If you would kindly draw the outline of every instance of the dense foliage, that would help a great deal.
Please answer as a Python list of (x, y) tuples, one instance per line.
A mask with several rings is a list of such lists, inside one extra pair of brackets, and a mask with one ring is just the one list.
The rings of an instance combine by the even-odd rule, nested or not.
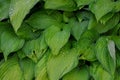
[(120, 80), (120, 0), (0, 0), (0, 80)]

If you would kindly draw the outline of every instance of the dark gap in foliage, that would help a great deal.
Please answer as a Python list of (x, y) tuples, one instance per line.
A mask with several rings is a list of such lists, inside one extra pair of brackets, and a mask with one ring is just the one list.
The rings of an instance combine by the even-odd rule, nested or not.
[(85, 64), (89, 66), (90, 66), (90, 62), (89, 61), (85, 61)]
[(31, 80), (35, 80), (35, 76), (34, 78)]
[(12, 52), (14, 53), (11, 53), (7, 56), (10, 57), (16, 55), (16, 53)]
[(0, 61), (4, 58), (3, 53), (0, 53)]
[(78, 66), (81, 66), (85, 64), (85, 60), (79, 60), (79, 62)]
[(0, 22), (7, 22), (8, 20), (8, 18), (7, 18), (5, 19), (4, 19), (1, 21)]

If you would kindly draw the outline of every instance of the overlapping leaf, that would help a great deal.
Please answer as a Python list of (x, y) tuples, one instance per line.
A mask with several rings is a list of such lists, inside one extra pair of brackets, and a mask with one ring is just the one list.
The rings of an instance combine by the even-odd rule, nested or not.
[[(1, 49), (4, 55), (5, 60), (7, 60), (7, 56), (11, 53), (16, 51), (22, 48), (24, 44), (24, 39), (22, 39), (17, 36), (16, 35), (12, 29), (11, 28), (7, 28), (9, 29), (5, 31), (1, 34), (0, 39), (1, 39), (0, 42)], [(11, 26), (10, 25), (10, 27), (11, 27)]]
[(60, 50), (67, 42), (69, 40), (71, 27), (69, 25), (65, 25), (65, 23), (61, 29), (59, 26), (54, 26), (56, 25), (49, 27), (50, 28), (46, 29), (45, 34), (45, 38), (46, 42), (52, 51), (53, 54), (56, 55), (58, 54)]
[[(99, 38), (99, 39), (96, 44), (96, 54), (97, 58), (104, 68), (113, 76), (115, 71), (116, 65), (116, 59), (113, 58), (116, 58), (116, 54), (114, 49), (116, 48), (113, 48), (111, 52), (111, 49), (110, 51), (111, 43), (108, 43), (109, 39), (106, 37), (103, 37)], [(114, 47), (114, 45), (111, 46)]]
[(16, 56), (15, 56), (13, 57), (12, 57), (7, 61), (0, 65), (0, 80), (8, 80), (6, 79), (12, 80), (17, 79), (18, 80), (22, 80), (25, 78), (22, 76), (22, 72), (18, 63), (18, 60)]
[(15, 32), (17, 32), (17, 31), (20, 27), (23, 21), (23, 20), (27, 14), (28, 14), (30, 10), (39, 0), (26, 0), (28, 1), (22, 0), (17, 1), (19, 0), (11, 0), (10, 11), (9, 12), (10, 20)]
[(36, 60), (39, 60), (43, 55), (46, 51), (48, 46), (47, 45), (44, 38), (44, 35), (41, 35), (40, 37), (34, 40), (27, 41), (22, 49), (22, 50), (25, 54), (27, 56), (36, 62), (38, 61)]
[(101, 18), (108, 13), (112, 11), (114, 7), (114, 3), (110, 0), (96, 0), (96, 1), (90, 4), (90, 10), (95, 14), (97, 21), (101, 19), (99, 18)]
[(9, 13), (10, 1), (12, 0), (0, 0), (0, 21), (4, 19), (8, 18)]
[(72, 0), (68, 1), (70, 0), (56, 0), (58, 1), (54, 0), (46, 0), (45, 3), (45, 8), (48, 9), (62, 10), (65, 11), (72, 11), (76, 10), (76, 5), (74, 1)]
[(90, 68), (90, 73), (95, 80), (114, 80), (114, 77), (111, 76), (99, 63), (93, 63), (92, 67), (91, 65)]
[(64, 46), (63, 50), (61, 50), (59, 55), (56, 56), (52, 55), (49, 57), (47, 64), (47, 69), (48, 75), (50, 80), (59, 80), (61, 78), (67, 73), (77, 66), (78, 62), (78, 57), (77, 53), (75, 49), (71, 49), (71, 51), (69, 48), (65, 48)]
[(84, 80), (88, 80), (90, 77), (86, 66), (82, 66), (84, 67), (76, 68), (74, 69), (65, 75), (62, 80), (81, 80), (79, 79)]

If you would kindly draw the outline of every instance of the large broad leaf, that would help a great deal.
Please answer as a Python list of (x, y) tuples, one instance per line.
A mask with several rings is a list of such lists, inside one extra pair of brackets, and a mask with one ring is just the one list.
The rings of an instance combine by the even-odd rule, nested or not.
[[(41, 12), (37, 12), (33, 14), (26, 22), (34, 28), (40, 29), (44, 29), (51, 26), (52, 25), (59, 25), (59, 22), (61, 22), (62, 14), (61, 14), (57, 12), (52, 13), (52, 15), (49, 15), (44, 12), (45, 13)], [(56, 15), (57, 19), (55, 17)], [(53, 15), (54, 15), (54, 16), (53, 17)], [(58, 19), (60, 20), (57, 20)]]
[(8, 18), (9, 13), (10, 1), (12, 0), (0, 0), (0, 21), (4, 19)]
[(36, 65), (35, 68), (35, 80), (49, 80), (48, 78), (47, 69), (47, 65), (46, 67), (47, 62), (46, 62), (48, 58), (49, 50), (39, 61)]
[(29, 58), (25, 58), (21, 60), (20, 59), (20, 63), (19, 61), (21, 69), (23, 72), (23, 76), (25, 80), (33, 80), (34, 74), (34, 67), (35, 65), (32, 60), (28, 59)]
[(46, 28), (45, 35), (45, 39), (48, 45), (52, 51), (53, 54), (56, 55), (58, 54), (60, 50), (67, 42), (70, 36), (70, 32), (71, 28), (69, 25), (65, 25), (64, 23), (62, 30), (60, 27), (56, 26), (52, 26), (47, 29)]
[(74, 1), (72, 0), (56, 0), (58, 1), (54, 0), (46, 0), (45, 3), (45, 8), (48, 9), (52, 9), (61, 10), (68, 11), (72, 11), (76, 10), (76, 5)]
[(0, 80), (14, 80), (14, 79), (18, 80), (22, 80), (25, 78), (22, 76), (22, 72), (19, 66), (18, 60), (16, 56), (13, 57), (12, 57), (9, 59), (7, 60), (9, 61), (3, 62), (2, 63), (0, 66)]
[(37, 62), (37, 60), (39, 60), (43, 55), (46, 51), (48, 46), (47, 45), (44, 38), (44, 35), (41, 35), (40, 37), (34, 40), (27, 41), (23, 47), (22, 49), (26, 56), (27, 56), (33, 60), (33, 61)]
[(116, 59), (113, 58), (116, 58), (115, 54), (116, 56), (114, 49), (116, 48), (112, 48), (112, 50), (109, 49), (112, 47), (114, 47), (114, 43), (113, 45), (110, 41), (109, 43), (109, 39), (106, 37), (103, 37), (99, 38), (96, 44), (96, 54), (97, 58), (104, 68), (113, 76), (115, 71), (116, 65)]
[(39, 29), (38, 31), (34, 31), (34, 29), (32, 27), (25, 23), (24, 22), (18, 30), (16, 34), (18, 35), (16, 36), (20, 36), (18, 37), (23, 38), (27, 40), (34, 39), (38, 37), (39, 37), (40, 33)]
[(75, 0), (75, 2), (76, 2), (78, 7), (88, 5), (95, 0)]
[(26, 0), (28, 1), (22, 0), (17, 1), (19, 0), (11, 0), (10, 11), (9, 12), (10, 20), (12, 24), (15, 31), (16, 33), (17, 31), (21, 25), (22, 22), (25, 17), (29, 12), (30, 10), (39, 0)]
[(77, 53), (75, 49), (71, 49), (64, 47), (63, 48), (60, 52), (60, 54), (55, 56), (51, 54), (51, 55), (48, 60), (47, 65), (47, 69), (48, 75), (50, 80), (59, 80), (61, 78), (67, 73), (77, 66), (78, 62), (78, 57)]
[(84, 32), (87, 30), (88, 22), (89, 21), (85, 21), (79, 22), (77, 20), (73, 19), (70, 21), (70, 26), (72, 26), (72, 32), (71, 32), (73, 36), (74, 36), (76, 40), (79, 40), (81, 36), (83, 33)]
[(99, 63), (93, 63), (90, 67), (90, 74), (94, 79), (95, 80), (114, 80), (114, 77), (111, 76)]
[(89, 80), (89, 76), (90, 77), (86, 66), (82, 66), (84, 67), (76, 68), (74, 69), (65, 75), (62, 80)]
[(110, 0), (96, 0), (95, 2), (90, 4), (90, 6), (89, 6), (91, 11), (95, 14), (97, 21), (100, 20), (101, 16), (102, 17), (113, 10), (114, 6), (114, 3)]
[(17, 37), (13, 30), (11, 28), (7, 30), (2, 33), (0, 37), (1, 37), (0, 40), (1, 38), (0, 43), (1, 49), (4, 55), (5, 60), (7, 60), (7, 56), (11, 53), (16, 51), (22, 48), (24, 43), (24, 40)]

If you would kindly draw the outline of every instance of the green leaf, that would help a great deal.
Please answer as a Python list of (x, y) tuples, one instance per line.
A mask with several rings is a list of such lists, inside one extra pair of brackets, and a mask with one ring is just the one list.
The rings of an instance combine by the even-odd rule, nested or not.
[(116, 55), (116, 63), (117, 61), (116, 66), (117, 68), (120, 67), (120, 52), (117, 52)]
[(23, 38), (27, 40), (35, 39), (35, 38), (39, 37), (40, 33), (40, 31), (33, 31), (33, 27), (32, 29), (28, 24), (25, 23), (24, 22), (18, 30), (16, 34), (18, 35), (16, 36), (20, 36), (18, 37)]
[(104, 33), (113, 28), (119, 23), (120, 18), (118, 17), (120, 16), (117, 12), (115, 15), (114, 13), (114, 16), (105, 23), (107, 24), (103, 24), (98, 22), (97, 25), (95, 25), (94, 29), (100, 33)]
[(45, 3), (45, 9), (53, 9), (57, 10), (70, 11), (75, 11), (76, 9), (76, 5), (74, 1), (72, 0), (56, 0), (58, 1), (54, 0), (46, 0)]
[(95, 63), (95, 61), (92, 65), (91, 67), (90, 65), (90, 72), (91, 76), (95, 79), (93, 80), (114, 80), (114, 78), (102, 67), (99, 63)]
[(22, 59), (26, 57), (25, 53), (21, 50), (17, 51), (17, 54), (20, 59)]
[(12, 57), (5, 62), (3, 62), (0, 66), (0, 80), (14, 80), (14, 79), (18, 80), (22, 80), (25, 78), (22, 76), (22, 72), (19, 66), (18, 60), (16, 56), (14, 56)]
[(114, 3), (115, 7), (114, 11), (117, 12), (119, 12), (120, 10), (120, 0), (118, 1), (117, 1)]
[[(106, 37), (100, 37), (97, 42), (96, 45), (96, 55), (98, 60), (107, 71), (113, 76), (115, 71), (116, 65), (116, 59), (112, 58), (114, 57), (116, 58), (114, 51), (113, 54), (111, 50), (110, 51), (111, 43), (109, 43), (109, 39)], [(113, 44), (112, 47), (114, 46)], [(108, 46), (109, 46), (109, 47), (108, 48)], [(113, 49), (114, 49), (114, 48), (113, 47)], [(112, 54), (112, 57), (111, 56)], [(113, 55), (114, 55), (114, 56), (113, 57)]]
[(88, 5), (94, 1), (95, 0), (75, 0), (75, 2), (76, 2), (78, 7)]
[(84, 12), (78, 11), (76, 14), (77, 17), (79, 22), (85, 21), (89, 21), (93, 15), (91, 12), (87, 11), (82, 11)]
[(97, 20), (98, 21), (105, 15), (113, 10), (114, 6), (114, 3), (110, 0), (96, 0), (95, 2), (90, 4), (89, 6), (90, 10), (94, 13)]
[(26, 42), (22, 49), (22, 50), (25, 54), (27, 56), (33, 60), (33, 61), (37, 62), (37, 60), (39, 60), (43, 55), (46, 51), (48, 46), (47, 45), (44, 38), (44, 35), (41, 35), (39, 38), (32, 40)]
[(62, 80), (89, 80), (89, 76), (90, 77), (86, 66), (82, 66), (84, 67), (76, 68), (74, 69), (65, 75)]
[[(60, 13), (57, 12), (56, 13), (52, 13), (52, 15), (49, 15), (44, 12), (41, 12), (41, 11), (40, 12), (36, 12), (36, 13), (32, 14), (32, 16), (30, 16), (30, 18), (26, 21), (29, 25), (31, 25), (33, 28), (37, 28), (37, 29), (44, 29), (49, 27), (53, 25), (59, 25), (59, 22), (61, 22), (61, 20), (60, 20), (61, 17), (60, 16), (62, 16)], [(55, 18), (56, 15), (57, 19)], [(57, 19), (59, 19), (58, 21)], [(55, 15), (53, 16), (53, 15)], [(59, 17), (60, 17), (60, 18)]]
[(70, 26), (72, 26), (72, 32), (71, 32), (73, 36), (74, 36), (76, 40), (79, 40), (81, 36), (83, 33), (84, 32), (87, 30), (88, 25), (88, 21), (86, 21), (78, 22), (78, 21), (73, 19), (73, 20), (70, 21)]
[(115, 43), (116, 47), (120, 50), (120, 37), (118, 36), (112, 36), (112, 39)]
[(85, 38), (91, 40), (91, 42), (92, 42), (96, 41), (99, 37), (100, 36), (98, 32), (93, 29), (85, 31), (81, 37), (81, 38)]
[(29, 58), (25, 58), (21, 60), (20, 59), (20, 63), (19, 61), (21, 68), (21, 69), (23, 72), (23, 76), (25, 80), (33, 80), (34, 74), (34, 65), (35, 65), (32, 60), (28, 59)]
[(97, 60), (95, 50), (95, 46), (96, 45), (92, 44), (84, 51), (85, 52), (81, 54), (80, 59), (89, 61), (93, 61)]
[(100, 21), (103, 25), (104, 24), (114, 16), (114, 14), (113, 13), (109, 13), (105, 15), (100, 19)]
[(10, 1), (12, 0), (0, 0), (0, 21), (4, 19), (8, 18), (9, 13)]
[(69, 72), (78, 65), (78, 57), (77, 53), (75, 49), (71, 49), (63, 47), (63, 48), (60, 52), (60, 54), (55, 56), (51, 54), (51, 55), (48, 60), (47, 65), (47, 69), (48, 75), (50, 80), (58, 80), (64, 76), (65, 74)]
[(47, 69), (47, 65), (46, 67), (47, 63), (48, 55), (49, 51), (47, 52), (46, 53), (39, 61), (36, 65), (35, 68), (35, 80), (50, 80), (48, 78)]
[[(3, 32), (10, 29), (10, 24), (6, 23), (7, 22), (3, 23), (5, 22), (0, 22), (0, 45), (1, 45), (1, 40), (1, 36)], [(2, 52), (1, 47), (1, 46), (0, 47), (0, 52)]]
[(22, 48), (24, 44), (24, 40), (16, 36), (16, 35), (12, 29), (10, 27), (10, 31), (9, 29), (3, 32), (0, 37), (1, 37), (0, 43), (1, 49), (4, 55), (5, 60), (7, 60), (7, 56), (11, 53), (16, 51)]
[(20, 27), (23, 21), (23, 20), (27, 14), (28, 14), (30, 10), (39, 0), (26, 0), (28, 1), (22, 0), (17, 1), (19, 0), (11, 0), (10, 11), (9, 12), (10, 20), (15, 32), (17, 32), (17, 31)]
[(63, 28), (59, 28), (58, 26), (52, 26), (47, 29), (46, 28), (45, 35), (45, 39), (48, 45), (52, 51), (53, 54), (56, 55), (58, 54), (60, 50), (67, 42), (70, 36), (70, 32), (71, 28), (69, 25), (65, 25), (64, 23)]
[(79, 53), (79, 55), (84, 54), (82, 53), (86, 53), (85, 52), (89, 47), (92, 43), (92, 41), (88, 39), (84, 38), (82, 39), (81, 39), (78, 41), (76, 46), (75, 46)]

